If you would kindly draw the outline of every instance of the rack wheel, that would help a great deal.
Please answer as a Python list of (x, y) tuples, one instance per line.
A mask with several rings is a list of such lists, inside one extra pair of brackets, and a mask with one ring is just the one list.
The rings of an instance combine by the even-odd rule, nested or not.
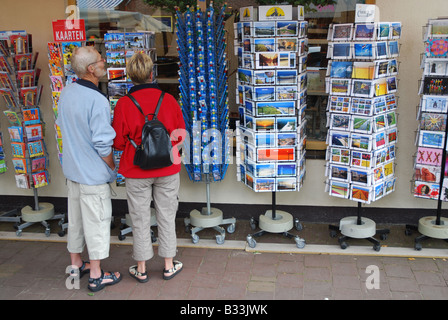
[(299, 220), (300, 219), (295, 218), (297, 219), (294, 219), (294, 224), (297, 231), (302, 231), (303, 229), (303, 227)]
[(192, 241), (195, 245), (196, 244), (199, 242), (199, 236), (195, 234), (192, 234)]
[(295, 240), (297, 248), (302, 249), (305, 247), (305, 240), (297, 236), (294, 240)]
[(17, 229), (16, 234), (17, 237), (21, 237), (22, 235), (22, 230), (18, 230)]
[(387, 238), (387, 234), (381, 234), (380, 237), (381, 240), (386, 240)]
[(415, 243), (414, 248), (416, 249), (414, 250), (421, 251), (422, 250), (422, 246), (421, 243)]
[(118, 237), (119, 240), (122, 241), (126, 239), (126, 236), (125, 235), (119, 234)]
[(405, 231), (405, 235), (408, 236), (412, 235), (412, 231), (410, 229), (406, 228)]
[(51, 233), (49, 228), (46, 228), (45, 232), (45, 236), (48, 237), (49, 237)]
[(59, 237), (63, 237), (65, 234), (65, 232), (66, 231), (62, 230), (58, 232)]
[(220, 245), (224, 244), (225, 238), (225, 236), (223, 235), (216, 235), (216, 242), (219, 246)]
[(335, 238), (337, 236), (337, 232), (334, 230), (330, 230), (330, 236), (331, 238)]
[(256, 223), (254, 218), (252, 218), (254, 217), (250, 218), (250, 226), (252, 230), (255, 230), (256, 228)]
[(227, 232), (230, 234), (234, 233), (235, 231), (235, 223), (230, 224), (227, 228)]
[(250, 235), (248, 235), (247, 238), (247, 242), (250, 248), (255, 248), (257, 243), (254, 238)]
[(373, 247), (373, 249), (377, 252), (379, 252), (381, 249), (381, 245), (379, 244), (375, 244)]
[(340, 244), (341, 249), (345, 250), (348, 246), (348, 244), (344, 241), (343, 240)]

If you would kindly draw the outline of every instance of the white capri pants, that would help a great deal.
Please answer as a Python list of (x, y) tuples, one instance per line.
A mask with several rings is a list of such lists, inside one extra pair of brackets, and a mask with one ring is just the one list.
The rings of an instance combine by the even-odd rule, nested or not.
[(158, 255), (164, 258), (171, 258), (176, 255), (177, 247), (177, 243), (175, 227), (175, 220), (178, 207), (178, 196), (180, 180), (179, 173), (173, 175), (154, 178), (144, 178), (140, 179), (126, 178), (126, 186), (129, 214), (132, 222), (133, 244), (133, 258), (137, 261), (146, 261), (152, 258), (154, 254), (151, 238), (151, 212), (150, 210), (151, 200), (154, 200), (154, 204), (157, 222), (158, 238)]
[(109, 257), (110, 241), (110, 233), (112, 212), (111, 193), (111, 188), (109, 184), (95, 185), (86, 185), (67, 180), (68, 190), (68, 219), (67, 248), (70, 253), (82, 253), (85, 245), (87, 245), (88, 254), (90, 260), (101, 260)]

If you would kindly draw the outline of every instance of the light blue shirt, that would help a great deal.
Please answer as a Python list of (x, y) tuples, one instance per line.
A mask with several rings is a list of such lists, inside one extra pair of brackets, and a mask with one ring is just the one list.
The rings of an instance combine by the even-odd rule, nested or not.
[(84, 80), (78, 80), (79, 83), (73, 83), (66, 86), (61, 93), (58, 106), (58, 116), (56, 123), (61, 129), (63, 149), (62, 162), (63, 173), (67, 179), (78, 183), (90, 185), (98, 185), (114, 181), (116, 178), (116, 172), (111, 169), (102, 158), (108, 156), (112, 151), (113, 140), (116, 135), (114, 130), (111, 125), (111, 119), (109, 103), (107, 99), (92, 82)]

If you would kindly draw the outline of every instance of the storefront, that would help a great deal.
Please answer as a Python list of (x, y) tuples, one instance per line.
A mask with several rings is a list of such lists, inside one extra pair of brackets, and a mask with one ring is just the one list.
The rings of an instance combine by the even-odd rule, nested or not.
[[(418, 125), (416, 119), (416, 109), (419, 103), (418, 87), (421, 76), (420, 61), (424, 48), (422, 38), (423, 28), (429, 19), (439, 17), (448, 7), (444, 0), (429, 0), (426, 6), (417, 0), (376, 0), (362, 3), (376, 3), (379, 9), (380, 21), (398, 21), (402, 23), (402, 35), (400, 42), (398, 105), (398, 136), (395, 172), (397, 179), (394, 192), (378, 201), (363, 206), (368, 214), (378, 222), (414, 223), (416, 218), (424, 215), (437, 207), (436, 201), (415, 198), (410, 190), (414, 172), (415, 136)], [(325, 192), (326, 108), (325, 80), (328, 24), (334, 23), (354, 22), (354, 1), (339, 0), (334, 6), (319, 9), (304, 16), (309, 23), (309, 86), (308, 109), (306, 178), (300, 191), (279, 193), (277, 197), (277, 204), (285, 207), (302, 221), (333, 222), (348, 214), (347, 208), (356, 208), (357, 202), (331, 197)], [(51, 178), (49, 185), (39, 189), (39, 196), (54, 202), (63, 210), (66, 194), (66, 183), (58, 160), (50, 93), (49, 70), (46, 57), (47, 43), (53, 41), (52, 21), (64, 19), (73, 12), (68, 9), (77, 1), (51, 0), (43, 4), (32, 1), (9, 2), (2, 5), (0, 16), (0, 30), (25, 30), (33, 35), (33, 50), (40, 53), (36, 66), (42, 70), (40, 81), (44, 89), (41, 100), (41, 108), (45, 124), (45, 133), (50, 161), (49, 171)], [(86, 21), (87, 36), (100, 44), (106, 30), (122, 28), (137, 30), (143, 29), (156, 31), (157, 52), (161, 66), (159, 70), (159, 85), (173, 95), (177, 94), (177, 72), (171, 71), (176, 64), (175, 20), (172, 13), (149, 7), (141, 1), (116, 1), (116, 10), (89, 9), (80, 9), (80, 17)], [(237, 168), (233, 160), (223, 181), (211, 184), (211, 201), (213, 205), (222, 208), (225, 216), (234, 216), (241, 220), (263, 212), (271, 203), (271, 195), (266, 193), (256, 193), (237, 181)], [(25, 190), (14, 187), (14, 171), (9, 162), (9, 170), (0, 176), (0, 208), (14, 207), (18, 203), (26, 202), (33, 197), (32, 190)], [(184, 217), (193, 208), (201, 207), (206, 200), (204, 183), (192, 183), (184, 169), (181, 174), (180, 210)], [(229, 92), (230, 110), (237, 113), (237, 108), (234, 104), (236, 59), (230, 56), (229, 71)], [(229, 48), (233, 43), (233, 20), (232, 11), (237, 11), (241, 5), (240, 1), (229, 1), (229, 17), (226, 25)], [(126, 213), (126, 195), (123, 187), (114, 187), (116, 194), (117, 214)], [(0, 117), (6, 147), (9, 143), (6, 130), (8, 125), (5, 117)], [(2, 100), (0, 106), (5, 110)]]

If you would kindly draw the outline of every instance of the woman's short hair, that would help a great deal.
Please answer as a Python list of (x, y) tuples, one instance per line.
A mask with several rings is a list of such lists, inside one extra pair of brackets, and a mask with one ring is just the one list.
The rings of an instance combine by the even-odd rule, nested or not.
[(83, 47), (79, 47), (74, 50), (70, 59), (72, 69), (79, 78), (81, 78), (87, 73), (87, 69), (90, 64), (95, 63), (97, 59), (98, 51), (94, 47), (88, 46)]
[(153, 69), (153, 62), (151, 58), (147, 54), (143, 53), (135, 53), (129, 60), (126, 67), (128, 76), (134, 84), (140, 84), (149, 83), (150, 79)]

